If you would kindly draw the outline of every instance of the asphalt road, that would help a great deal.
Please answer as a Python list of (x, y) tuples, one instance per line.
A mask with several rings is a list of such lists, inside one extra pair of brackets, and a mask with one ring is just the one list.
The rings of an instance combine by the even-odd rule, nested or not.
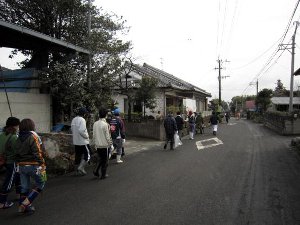
[(221, 124), (216, 137), (212, 135), (210, 129), (206, 129), (206, 134), (196, 136), (195, 140), (183, 140), (183, 145), (173, 151), (163, 150), (161, 146), (126, 156), (125, 163), (119, 165), (111, 163), (108, 169), (109, 177), (105, 180), (97, 180), (90, 174), (84, 177), (76, 177), (72, 174), (49, 180), (43, 194), (34, 203), (37, 212), (31, 216), (17, 215), (16, 207), (0, 211), (0, 225), (58, 225), (62, 224), (67, 225), (142, 225), (146, 224), (169, 225), (255, 225), (293, 225), (300, 224), (300, 163), (299, 156), (289, 146), (292, 137), (278, 135), (259, 124), (244, 120), (237, 121), (232, 119), (229, 125)]

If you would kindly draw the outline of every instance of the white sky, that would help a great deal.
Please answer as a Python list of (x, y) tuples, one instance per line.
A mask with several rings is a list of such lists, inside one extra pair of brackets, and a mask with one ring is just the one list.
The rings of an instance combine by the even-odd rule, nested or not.
[[(291, 59), (291, 53), (279, 51), (271, 62), (266, 68), (272, 67), (262, 74), (263, 69), (274, 51), (278, 48), (279, 40), (284, 33), (298, 0), (187, 0), (183, 1), (175, 0), (153, 0), (149, 1), (133, 0), (95, 0), (94, 4), (101, 6), (105, 11), (113, 12), (127, 20), (127, 25), (131, 27), (129, 34), (124, 40), (131, 40), (134, 46), (132, 53), (138, 64), (146, 63), (172, 74), (201, 88), (212, 94), (213, 98), (218, 98), (218, 70), (216, 70), (218, 57), (224, 61), (223, 65), (222, 76), (231, 76), (222, 80), (222, 99), (229, 102), (233, 96), (242, 95), (256, 95), (256, 86), (249, 86), (250, 82), (255, 81), (258, 75), (259, 90), (266, 88), (275, 89), (277, 79), (281, 79), (286, 88), (290, 89)], [(17, 68), (15, 61), (7, 59), (7, 49), (0, 48), (0, 62), (2, 66), (10, 68)], [(298, 56), (300, 48), (297, 44), (300, 40), (300, 27), (296, 35), (295, 62), (295, 70), (300, 67), (300, 60)], [(292, 23), (283, 43), (290, 43), (295, 27)], [(292, 21), (300, 20), (300, 5)], [(295, 78), (294, 90), (300, 86), (300, 76)], [(282, 52), (281, 58), (277, 59)]]

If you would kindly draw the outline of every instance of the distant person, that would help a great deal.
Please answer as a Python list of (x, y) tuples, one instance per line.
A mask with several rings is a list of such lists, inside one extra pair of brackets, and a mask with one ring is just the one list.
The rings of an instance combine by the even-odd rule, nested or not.
[(228, 124), (230, 116), (229, 112), (226, 112), (225, 115), (226, 123)]
[(123, 123), (119, 117), (120, 113), (120, 111), (118, 108), (113, 111), (113, 116), (111, 120), (110, 121), (110, 125), (111, 135), (113, 142), (114, 148), (116, 149), (117, 157), (117, 163), (123, 163), (122, 159), (121, 161), (123, 143), (125, 142), (125, 138), (124, 127), (123, 129), (124, 124)]
[(88, 110), (85, 108), (80, 108), (76, 117), (72, 120), (71, 124), (71, 128), (73, 136), (73, 143), (75, 147), (75, 165), (79, 165), (77, 169), (78, 174), (81, 175), (86, 175), (85, 167), (88, 163), (90, 159), (90, 150), (89, 139), (89, 135), (87, 130), (85, 116), (86, 118), (88, 114)]
[(172, 114), (172, 112), (169, 112), (167, 116), (164, 121), (164, 125), (166, 137), (166, 142), (164, 146), (164, 149), (166, 149), (168, 144), (169, 141), (170, 143), (170, 150), (174, 150), (174, 136), (175, 132), (178, 132), (177, 125), (175, 120)]
[(163, 120), (163, 114), (162, 116), (161, 111), (158, 111), (158, 112), (155, 118), (157, 120)]
[[(30, 119), (23, 119), (20, 124), (20, 129), (19, 136), (15, 143), (16, 155), (16, 160), (19, 167), (19, 171), (21, 180), (21, 193), (19, 203), (19, 213), (32, 213), (36, 210), (32, 205), (32, 203), (36, 198), (43, 190), (46, 182), (46, 166), (44, 158), (46, 154), (41, 140), (35, 131), (35, 126), (34, 122)], [(34, 188), (31, 187), (31, 180), (35, 181), (34, 182)]]
[(183, 137), (183, 129), (184, 121), (182, 117), (180, 112), (178, 110), (177, 115), (175, 118), (176, 123), (178, 131), (178, 132), (180, 139)]
[(202, 112), (198, 113), (195, 119), (195, 125), (196, 123), (195, 127), (196, 126), (195, 130), (199, 130), (201, 135), (202, 134), (204, 133), (204, 120), (202, 114), (200, 113)]
[(195, 122), (196, 122), (194, 113), (191, 111), (189, 111), (188, 116), (189, 131), (189, 135), (191, 140), (194, 139), (195, 129)]
[[(107, 176), (107, 171), (109, 156), (112, 144), (113, 144), (110, 131), (110, 125), (107, 123), (106, 118), (107, 114), (107, 110), (103, 109), (99, 109), (99, 120), (94, 123), (93, 126), (93, 142), (95, 145), (99, 159), (95, 169), (93, 172), (94, 176), (99, 177), (104, 180)], [(101, 168), (101, 177), (99, 171)]]
[(218, 123), (219, 119), (216, 113), (214, 112), (212, 112), (212, 116), (210, 118), (210, 122), (212, 126), (213, 130), (213, 134), (216, 135), (218, 127)]
[(19, 129), (20, 121), (17, 117), (9, 117), (6, 121), (6, 125), (3, 129), (3, 131), (0, 135), (0, 154), (5, 160), (3, 166), (5, 167), (6, 171), (0, 194), (0, 209), (5, 209), (9, 208), (13, 206), (13, 202), (7, 200), (8, 194), (11, 190), (15, 184), (16, 190), (16, 195), (20, 195), (21, 192), (20, 175), (16, 170), (17, 166), (15, 161), (16, 161), (15, 143), (18, 137), (17, 133)]

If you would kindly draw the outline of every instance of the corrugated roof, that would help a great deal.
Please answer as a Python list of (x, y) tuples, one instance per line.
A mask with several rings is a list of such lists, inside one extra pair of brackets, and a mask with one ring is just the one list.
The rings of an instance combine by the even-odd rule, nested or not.
[(50, 50), (64, 51), (68, 52), (70, 51), (74, 51), (85, 54), (90, 54), (90, 51), (84, 48), (75, 45), (70, 43), (44, 34), (27, 28), (25, 27), (14, 24), (1, 20), (0, 21), (0, 31), (1, 35), (0, 44), (1, 47), (5, 47), (21, 49), (28, 49), (32, 50), (37, 49), (42, 49), (46, 48)]
[[(276, 105), (289, 105), (289, 102), (290, 98), (288, 97), (272, 97), (271, 100), (272, 103)], [(300, 106), (300, 97), (295, 97), (293, 98), (293, 102), (294, 106), (296, 103), (297, 105), (299, 104)]]

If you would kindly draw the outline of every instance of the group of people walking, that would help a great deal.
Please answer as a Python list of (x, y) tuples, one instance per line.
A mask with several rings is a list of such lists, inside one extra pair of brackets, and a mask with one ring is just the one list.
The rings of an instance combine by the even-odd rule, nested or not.
[[(24, 118), (21, 122), (17, 117), (9, 117), (6, 122), (6, 125), (0, 135), (0, 166), (5, 166), (6, 172), (0, 194), (0, 209), (6, 209), (11, 207), (15, 204), (8, 200), (8, 194), (15, 185), (18, 202), (18, 212), (24, 214), (29, 213), (33, 213), (35, 209), (32, 204), (37, 197), (43, 190), (47, 180), (45, 159), (46, 153), (44, 146), (41, 139), (35, 131), (35, 124), (33, 120)], [(86, 119), (89, 113), (86, 108), (80, 108), (76, 116), (71, 123), (71, 127), (75, 152), (75, 163), (77, 166), (77, 173), (80, 175), (87, 175), (85, 168), (91, 158), (91, 148), (90, 144), (93, 145), (98, 155), (98, 160), (93, 172), (94, 176), (101, 179), (108, 177), (107, 172), (108, 162), (113, 151), (116, 151), (116, 163), (123, 163), (122, 156), (126, 153), (124, 152), (125, 134), (125, 126), (123, 121), (120, 117), (120, 111), (118, 108), (113, 111), (111, 117), (108, 117), (108, 110), (101, 108), (99, 111), (99, 118), (93, 125), (93, 135), (90, 143), (90, 138), (86, 124)], [(194, 139), (195, 131), (199, 125), (203, 130), (203, 117), (189, 111), (187, 119), (183, 119), (179, 111), (175, 118), (170, 111), (163, 122), (166, 134), (166, 141), (164, 147), (165, 150), (170, 142), (170, 149), (174, 151), (174, 135), (178, 134), (180, 140), (183, 135), (184, 124), (188, 122), (189, 133), (190, 139)], [(214, 111), (210, 118), (210, 122), (213, 127), (213, 134), (216, 135), (218, 123), (218, 118)], [(31, 186), (33, 180), (34, 186)]]
[[(170, 150), (174, 150), (174, 136), (177, 132), (178, 136), (179, 134), (180, 140), (183, 135), (183, 129), (186, 122), (189, 133), (189, 139), (192, 140), (194, 139), (194, 135), (199, 131), (201, 134), (204, 133), (204, 120), (201, 114), (202, 113), (198, 113), (190, 111), (189, 111), (186, 119), (183, 118), (180, 112), (177, 112), (177, 113), (176, 117), (173, 117), (173, 113), (171, 112), (170, 111), (164, 120), (164, 125), (166, 137), (166, 141), (164, 145), (164, 149), (166, 149), (168, 145), (169, 142), (170, 144)], [(215, 112), (211, 112), (213, 113), (209, 119), (209, 123), (211, 124), (213, 130), (213, 134), (216, 135), (218, 127), (219, 119), (219, 118)], [(229, 119), (228, 114), (226, 114), (226, 120), (227, 124)]]
[[(35, 124), (33, 120), (29, 119), (24, 119), (21, 121), (15, 117), (9, 117), (6, 122), (6, 124), (0, 136), (0, 159), (2, 165), (6, 168), (6, 172), (3, 184), (2, 184), (0, 196), (0, 209), (6, 209), (11, 207), (15, 204), (11, 201), (8, 201), (8, 194), (15, 185), (17, 198), (19, 204), (18, 208), (18, 212), (23, 214), (28, 213), (33, 213), (35, 209), (32, 204), (36, 197), (41, 193), (44, 188), (47, 178), (46, 174), (45, 155), (44, 147), (40, 138), (35, 131)], [(33, 180), (34, 187), (30, 187)]]
[[(4, 128), (0, 136), (0, 166), (5, 167), (5, 176), (1, 187), (0, 196), (0, 209), (6, 209), (10, 208), (14, 205), (14, 201), (8, 201), (8, 195), (15, 185), (18, 204), (18, 212), (24, 214), (34, 213), (35, 209), (32, 204), (37, 197), (43, 190), (47, 181), (45, 157), (47, 155), (41, 139), (35, 131), (35, 124), (33, 120), (24, 118), (21, 122), (17, 117), (9, 117)], [(117, 156), (117, 163), (123, 163), (121, 157), (125, 154), (123, 145), (125, 142), (125, 128), (123, 120), (120, 117), (120, 113), (119, 109), (115, 109), (111, 118), (107, 118), (108, 110), (104, 109), (99, 109), (99, 119), (93, 125), (93, 131), (92, 144), (94, 145), (98, 155), (98, 161), (93, 171), (93, 175), (101, 179), (106, 179), (107, 175), (108, 160), (115, 149)], [(80, 175), (87, 175), (85, 168), (90, 161), (91, 155), (90, 137), (86, 125), (86, 118), (89, 112), (86, 108), (80, 108), (76, 117), (72, 120), (71, 125), (73, 139), (73, 143), (75, 148), (75, 163), (77, 166), (77, 173)]]
[[(125, 132), (125, 126), (123, 121), (120, 117), (120, 111), (117, 107), (112, 113), (112, 117), (108, 118), (108, 110), (101, 108), (99, 111), (99, 119), (93, 125), (93, 131), (92, 144), (94, 145), (98, 155), (98, 161), (96, 166), (93, 171), (94, 176), (104, 179), (108, 176), (106, 172), (108, 165), (108, 161), (111, 155), (114, 150), (116, 151), (116, 163), (123, 163), (121, 158), (124, 154)], [(75, 147), (75, 165), (78, 165), (77, 170), (78, 175), (86, 175), (87, 173), (85, 169), (86, 165), (90, 162), (91, 154), (90, 139), (86, 125), (86, 120), (85, 120), (88, 115), (88, 110), (85, 108), (80, 108), (76, 117), (72, 120), (71, 124), (71, 128), (73, 136), (73, 143)]]

